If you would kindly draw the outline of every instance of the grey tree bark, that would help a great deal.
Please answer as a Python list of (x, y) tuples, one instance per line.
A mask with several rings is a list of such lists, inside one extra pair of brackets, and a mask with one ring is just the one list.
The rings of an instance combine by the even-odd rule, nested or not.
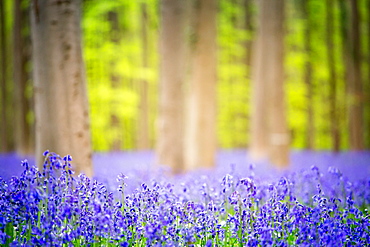
[(260, 1), (258, 6), (260, 10), (258, 18), (256, 37), (255, 41), (253, 45), (252, 56), (251, 85), (251, 108), (250, 139), (249, 152), (251, 157), (256, 160), (268, 157), (268, 105), (268, 92), (269, 88), (267, 85), (267, 73), (265, 73), (264, 68), (269, 51), (267, 36), (268, 34), (265, 26), (266, 24), (267, 13), (262, 9), (263, 5), (263, 1)]
[(334, 152), (338, 152), (340, 148), (340, 135), (337, 110), (337, 74), (335, 66), (335, 47), (333, 38), (334, 36), (334, 29), (333, 24), (334, 16), (332, 7), (335, 1), (331, 0), (326, 0), (326, 37), (327, 53), (329, 74), (330, 96), (330, 107), (331, 129), (332, 149)]
[[(367, 48), (368, 52), (367, 61), (368, 66), (367, 67), (368, 74), (367, 75), (367, 88), (365, 98), (367, 99), (366, 103), (367, 107), (367, 110), (365, 110), (367, 113), (367, 121), (365, 124), (366, 127), (367, 125), (367, 136), (366, 138), (367, 142), (364, 146), (368, 149), (370, 149), (370, 39), (368, 39), (367, 42)], [(367, 0), (367, 11), (368, 15), (367, 26), (368, 35), (370, 32), (370, 0)]]
[[(339, 10), (340, 19), (339, 17), (340, 24), (341, 50), (341, 58), (344, 66), (342, 75), (341, 76), (345, 86), (348, 84), (349, 64), (349, 39), (348, 32), (349, 34), (348, 27), (349, 18), (348, 11), (348, 5), (346, 0), (338, 0)], [(348, 90), (346, 90), (344, 95), (342, 93), (341, 101), (345, 102), (338, 113), (338, 120), (342, 123), (338, 125), (345, 125), (348, 121), (348, 97)], [(349, 128), (345, 128), (347, 134)], [(340, 121), (341, 119), (345, 119), (345, 121)]]
[(279, 167), (285, 167), (289, 165), (289, 151), (290, 139), (287, 124), (284, 85), (284, 8), (284, 0), (276, 0), (272, 1), (264, 0), (266, 11), (269, 17), (267, 21), (269, 22), (268, 26), (270, 33), (269, 41), (270, 53), (267, 59), (270, 59), (270, 63), (267, 63), (269, 67), (267, 69), (269, 77), (267, 81), (271, 94), (270, 109), (269, 113), (270, 117), (269, 126), (270, 134), (269, 138), (270, 152), (270, 159), (272, 163)]
[(1, 142), (1, 152), (6, 152), (10, 151), (8, 139), (9, 138), (8, 123), (9, 121), (7, 111), (7, 94), (7, 80), (6, 58), (7, 56), (6, 52), (7, 46), (6, 37), (5, 33), (6, 25), (5, 10), (4, 1), (0, 1), (0, 39), (1, 45), (0, 43), (1, 60), (0, 71), (1, 79), (0, 77), (1, 87), (1, 116), (2, 120), (0, 124), (1, 124), (0, 138)]
[(82, 57), (80, 20), (80, 0), (38, 0), (33, 2), (31, 13), (31, 20), (33, 51), (35, 111), (36, 126), (35, 131), (37, 165), (42, 166), (43, 161), (41, 155), (47, 149), (62, 155), (70, 154), (73, 158), (72, 163), (77, 173), (83, 172), (88, 176), (93, 176), (93, 171), (91, 158), (92, 154), (89, 123), (89, 116), (84, 64)]
[[(253, 14), (251, 10), (252, 8), (253, 0), (243, 0), (244, 8), (244, 12), (245, 16), (244, 21), (244, 26), (245, 30), (249, 33), (250, 36), (254, 32), (252, 20), (253, 18)], [(245, 63), (248, 70), (248, 76), (250, 76), (251, 57), (252, 51), (252, 40), (248, 40), (245, 44), (246, 54), (245, 59)]]
[[(146, 150), (150, 149), (149, 132), (149, 99), (148, 90), (149, 92), (148, 82), (145, 78), (139, 81), (139, 95), (140, 95), (138, 123), (137, 142), (137, 148), (140, 150)], [(146, 3), (141, 3), (140, 7), (141, 9), (141, 26), (142, 48), (142, 67), (147, 70), (149, 65), (148, 62), (149, 48), (148, 41), (149, 43), (148, 36), (148, 18), (147, 7)]]
[(348, 59), (346, 63), (347, 67), (347, 78), (348, 102), (349, 124), (349, 134), (350, 148), (353, 150), (360, 150), (364, 149), (363, 128), (363, 90), (361, 72), (361, 55), (360, 28), (359, 24), (360, 14), (358, 9), (357, 0), (349, 0), (349, 27), (347, 27), (347, 39), (345, 40), (346, 44), (346, 58)]
[(303, 18), (305, 19), (304, 36), (305, 37), (304, 42), (304, 47), (306, 54), (306, 58), (304, 72), (304, 79), (306, 86), (306, 99), (307, 112), (306, 133), (306, 149), (314, 149), (315, 132), (314, 119), (313, 96), (313, 72), (311, 59), (312, 55), (311, 38), (310, 3), (310, 0), (304, 0), (302, 4), (303, 12)]
[(160, 44), (160, 77), (159, 100), (159, 110), (157, 122), (157, 137), (156, 148), (157, 164), (171, 166), (174, 173), (179, 173), (183, 171), (184, 167), (184, 127), (183, 123), (184, 119), (184, 66), (183, 66), (185, 54), (184, 21), (185, 5), (185, 1), (181, 0), (161, 0), (161, 19)]
[(215, 162), (215, 155), (217, 142), (216, 131), (216, 68), (217, 64), (216, 53), (216, 24), (217, 4), (217, 0), (199, 0), (195, 2), (194, 15), (194, 22), (193, 41), (191, 49), (191, 66), (189, 88), (187, 101), (188, 105), (187, 109), (186, 134), (186, 169), (191, 170), (200, 167), (213, 167)]
[(284, 0), (261, 0), (259, 3), (260, 11), (258, 19), (259, 23), (253, 61), (252, 88), (251, 136), (250, 151), (251, 157), (255, 159), (260, 159), (264, 157), (269, 157), (272, 163), (280, 167), (288, 166), (289, 162), (289, 137), (286, 118), (284, 96), (284, 69), (283, 65), (284, 51)]
[(14, 5), (13, 39), (13, 69), (14, 91), (14, 108), (15, 120), (14, 124), (15, 132), (15, 151), (19, 154), (23, 155), (33, 153), (33, 147), (31, 139), (31, 123), (28, 121), (27, 116), (31, 111), (30, 100), (26, 94), (26, 88), (29, 81), (29, 75), (26, 67), (27, 63), (30, 58), (29, 53), (29, 45), (27, 41), (27, 38), (24, 33), (27, 26), (28, 20), (27, 9), (22, 8), (22, 0), (15, 0)]
[[(122, 126), (121, 120), (119, 116), (115, 111), (111, 111), (110, 118), (110, 128), (116, 130), (116, 134), (113, 138), (110, 146), (110, 150), (115, 151), (121, 150), (122, 144), (123, 135), (121, 133), (121, 124)], [(111, 30), (109, 39), (115, 47), (119, 47), (121, 37), (120, 33), (121, 31), (119, 25), (119, 14), (116, 9), (108, 12), (107, 15), (108, 22), (110, 25), (110, 30)], [(110, 72), (110, 80), (111, 88), (114, 90), (118, 89), (121, 83), (121, 78), (119, 74), (115, 69), (117, 60), (113, 58), (110, 61), (110, 67), (112, 68)], [(117, 99), (113, 99), (112, 105), (114, 105)]]

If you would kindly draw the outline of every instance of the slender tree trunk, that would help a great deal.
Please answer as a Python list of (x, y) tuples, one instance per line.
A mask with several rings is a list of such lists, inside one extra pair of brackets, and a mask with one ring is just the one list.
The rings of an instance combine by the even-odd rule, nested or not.
[[(121, 127), (121, 122), (116, 110), (111, 108), (110, 121), (110, 126), (115, 132), (117, 134), (113, 136), (111, 145), (110, 150), (118, 151), (121, 150), (122, 144), (122, 139), (121, 130), (120, 125)], [(119, 17), (117, 11), (108, 11), (108, 21), (110, 25), (110, 42), (112, 42), (115, 47), (119, 47), (120, 38)], [(115, 90), (119, 89), (121, 79), (116, 70), (116, 62), (117, 60), (113, 57), (110, 61), (110, 79), (111, 89)], [(117, 102), (113, 102), (119, 99), (113, 98), (112, 106)]]
[(330, 96), (330, 109), (331, 129), (332, 149), (334, 152), (338, 152), (340, 148), (340, 136), (338, 120), (337, 111), (337, 76), (335, 66), (335, 48), (333, 39), (334, 35), (333, 21), (334, 19), (333, 9), (334, 1), (332, 0), (326, 0), (326, 35), (327, 53), (329, 74)]
[[(140, 150), (146, 150), (150, 148), (149, 139), (149, 107), (148, 96), (149, 98), (148, 91), (148, 81), (145, 79), (140, 80), (139, 91), (140, 98), (139, 107), (139, 115), (138, 126), (137, 139), (138, 137), (137, 144), (137, 148)], [(149, 54), (148, 47), (148, 18), (147, 7), (146, 3), (141, 3), (140, 8), (141, 6), (141, 26), (142, 48), (142, 65), (145, 72), (149, 68), (148, 63), (148, 58)]]
[(350, 0), (350, 28), (348, 29), (349, 33), (348, 46), (348, 73), (347, 82), (349, 102), (349, 123), (350, 145), (351, 149), (356, 150), (360, 150), (364, 149), (363, 128), (363, 95), (362, 88), (363, 90), (361, 75), (361, 56), (360, 29), (359, 24), (360, 14), (358, 10), (357, 0)]
[(252, 158), (258, 160), (268, 156), (268, 108), (269, 104), (268, 101), (270, 98), (268, 92), (269, 88), (267, 85), (267, 74), (264, 66), (266, 66), (266, 59), (269, 54), (268, 39), (268, 31), (266, 28), (267, 20), (269, 19), (268, 12), (262, 8), (267, 4), (260, 0), (259, 5), (259, 12), (256, 38), (253, 45), (254, 47), (252, 55), (252, 73), (251, 82), (252, 86), (251, 105), (251, 112), (250, 135), (251, 137), (249, 151)]
[[(248, 88), (251, 84), (252, 64), (252, 54), (253, 42), (255, 38), (254, 34), (255, 32), (253, 24), (253, 13), (252, 9), (254, 4), (255, 4), (253, 0), (243, 0), (244, 14), (244, 28), (247, 33), (248, 38), (245, 42), (244, 44), (245, 52), (244, 61), (246, 72), (246, 74), (245, 81), (248, 82)], [(250, 128), (250, 121), (248, 121), (246, 126), (245, 127), (247, 131), (247, 133)], [(249, 134), (248, 133), (248, 138), (246, 140), (246, 144), (247, 146), (250, 142), (251, 138)], [(246, 119), (249, 119), (250, 115), (250, 113), (246, 108)], [(246, 103), (249, 102), (247, 98)]]
[(184, 86), (184, 70), (183, 66), (184, 62), (185, 43), (184, 34), (184, 15), (185, 11), (184, 6), (185, 2), (182, 0), (161, 0), (161, 19), (160, 46), (160, 55), (161, 59), (160, 72), (159, 109), (157, 125), (158, 130), (156, 147), (157, 161), (158, 164), (171, 166), (174, 173), (178, 173), (184, 170), (184, 139), (183, 126), (184, 102), (184, 98), (183, 94)]
[(307, 112), (306, 135), (306, 145), (307, 149), (314, 149), (314, 136), (315, 132), (314, 123), (313, 98), (313, 90), (312, 75), (313, 73), (311, 59), (311, 28), (310, 14), (309, 5), (309, 0), (303, 0), (303, 16), (305, 20), (304, 39), (304, 44), (306, 55), (305, 67), (304, 74), (304, 79), (306, 86), (306, 91), (307, 91), (306, 95), (307, 101), (306, 100)]
[[(245, 29), (247, 32), (249, 37), (252, 33), (253, 32), (252, 17), (252, 10), (251, 12), (253, 1), (251, 0), (244, 0), (244, 10), (245, 16), (244, 21)], [(252, 49), (252, 40), (250, 39), (246, 41), (245, 46), (246, 53), (245, 58), (245, 63), (247, 67), (248, 73), (249, 74), (250, 74), (251, 59)], [(249, 75), (247, 76), (250, 77)]]
[(72, 154), (74, 167), (77, 173), (83, 172), (90, 177), (93, 173), (91, 159), (92, 154), (90, 136), (88, 105), (84, 66), (82, 55), (80, 21), (80, 0), (64, 1), (34, 0), (31, 14), (34, 75), (35, 109), (36, 129), (36, 150), (37, 164), (42, 167), (42, 152), (47, 149), (62, 155)]
[[(342, 52), (341, 52), (343, 67), (342, 80), (343, 78), (344, 85), (348, 85), (349, 63), (349, 45), (348, 38), (349, 40), (348, 31), (348, 24), (349, 20), (348, 15), (348, 6), (346, 0), (338, 0), (340, 15), (340, 30), (341, 44), (341, 48)], [(348, 108), (348, 90), (345, 90), (345, 93), (342, 94), (341, 101), (346, 102), (338, 112), (338, 121), (341, 121), (342, 126), (348, 124), (348, 115), (349, 117)], [(348, 128), (343, 128), (347, 136), (348, 130)]]
[[(238, 112), (230, 106), (228, 116), (233, 120), (229, 122), (230, 128), (228, 129), (236, 132), (229, 132), (232, 137), (231, 141), (231, 145), (236, 148), (238, 147), (238, 136), (234, 134), (237, 133), (238, 129)], [(228, 98), (231, 102), (235, 102), (236, 100), (234, 96), (235, 95), (236, 85), (238, 82), (238, 75), (233, 73), (229, 73), (228, 80), (229, 87), (230, 89)], [(227, 49), (228, 53), (228, 63), (227, 65), (229, 68), (238, 64), (240, 65), (242, 57), (238, 54), (233, 53), (233, 48), (229, 45)], [(231, 29), (239, 30), (243, 28), (242, 23), (240, 20), (240, 15), (235, 12), (231, 12), (230, 15)], [(230, 0), (230, 8), (234, 9), (235, 8), (240, 8), (239, 2), (236, 0)], [(231, 43), (231, 41), (228, 42)]]
[(22, 9), (22, 0), (14, 0), (14, 12), (13, 35), (13, 65), (14, 93), (15, 121), (14, 125), (15, 129), (15, 146), (16, 152), (22, 155), (29, 154), (33, 151), (31, 141), (31, 123), (26, 119), (30, 111), (30, 100), (26, 94), (26, 88), (28, 79), (27, 64), (29, 58), (26, 44), (27, 40), (24, 34), (25, 28), (27, 28), (26, 24), (28, 19), (27, 12)]
[[(367, 44), (368, 48), (367, 65), (368, 65), (367, 68), (368, 73), (367, 76), (367, 86), (366, 95), (367, 102), (366, 100), (367, 106), (367, 122), (365, 126), (367, 126), (367, 133), (368, 133), (366, 138), (367, 142), (367, 144), (365, 147), (368, 149), (370, 149), (370, 39), (368, 36)], [(367, 3), (367, 26), (368, 34), (370, 37), (370, 0), (368, 0)]]
[(360, 67), (361, 63), (360, 56), (360, 44), (359, 21), (359, 15), (357, 7), (357, 1), (353, 0), (350, 0), (348, 5), (346, 0), (340, 0), (341, 28), (342, 43), (344, 66), (345, 64), (345, 78), (347, 85), (347, 106), (349, 122), (349, 145), (352, 150), (360, 150), (364, 148), (363, 135), (363, 97), (362, 92), (361, 71)]
[(191, 170), (198, 167), (214, 167), (217, 140), (216, 133), (216, 61), (216, 24), (217, 4), (217, 0), (198, 0), (195, 5), (194, 14), (195, 14), (194, 37), (194, 41), (192, 49), (192, 54), (191, 71), (188, 100), (188, 112), (186, 142), (186, 169)]
[(288, 166), (289, 162), (289, 138), (285, 111), (283, 82), (284, 84), (284, 60), (284, 46), (283, 42), (284, 34), (284, 0), (278, 0), (270, 1), (268, 0), (261, 0), (260, 4), (259, 25), (254, 57), (254, 62), (253, 67), (254, 73), (252, 78), (253, 82), (252, 115), (251, 138), (251, 154), (253, 158), (258, 158), (268, 155), (272, 163), (280, 167)]
[[(239, 73), (232, 73), (229, 77), (228, 83), (230, 88), (229, 99), (235, 103), (242, 101), (247, 103), (249, 96), (245, 95), (240, 98), (240, 80), (243, 79), (246, 83), (244, 87), (248, 87), (250, 80), (251, 57), (252, 45), (252, 34), (253, 30), (252, 23), (253, 12), (252, 7), (253, 2), (250, 0), (234, 0), (232, 8), (240, 9), (240, 12), (234, 12), (231, 16), (231, 22), (236, 31), (241, 32), (246, 36), (240, 42), (240, 44), (233, 44), (241, 47), (243, 49), (243, 53), (236, 54), (235, 49), (231, 45), (228, 49), (230, 53), (229, 58), (230, 69), (231, 68), (236, 65), (244, 67), (244, 76), (241, 78)], [(247, 104), (242, 109), (236, 110), (235, 107), (230, 109), (230, 116), (232, 121), (228, 123), (229, 129), (234, 131), (228, 133), (232, 136), (232, 140), (229, 144), (235, 148), (245, 148), (249, 140), (242, 136), (241, 136), (236, 133), (246, 133), (249, 128), (247, 119), (248, 119), (248, 109)], [(241, 121), (244, 121), (243, 126), (241, 126)], [(235, 97), (235, 95), (239, 95), (239, 97)]]
[(0, 77), (1, 83), (1, 119), (2, 117), (0, 137), (1, 141), (1, 152), (9, 152), (8, 137), (8, 128), (7, 107), (7, 90), (6, 75), (7, 77), (6, 68), (6, 45), (7, 47), (6, 41), (5, 30), (6, 26), (5, 17), (5, 10), (4, 1), (0, 1), (0, 28), (1, 56)]
[(270, 135), (269, 140), (270, 150), (269, 154), (271, 162), (279, 167), (286, 167), (289, 163), (289, 145), (290, 139), (287, 125), (285, 101), (284, 82), (284, 4), (284, 0), (277, 0), (273, 1), (265, 0), (263, 1), (266, 5), (264, 8), (271, 18), (268, 22), (267, 27), (270, 31), (269, 44), (268, 44), (271, 48), (270, 53), (267, 59), (270, 59), (269, 68), (265, 71), (269, 71), (267, 81), (267, 86), (270, 87), (270, 93), (271, 97), (269, 115), (270, 115), (269, 124)]
[(27, 117), (26, 116), (28, 128), (29, 134), (28, 139), (29, 137), (29, 145), (28, 152), (34, 154), (35, 152), (35, 122), (33, 117), (34, 115), (34, 96), (33, 92), (32, 65), (32, 49), (31, 34), (30, 11), (31, 5), (28, 0), (22, 0), (27, 3), (26, 6), (23, 3), (22, 15), (28, 20), (24, 22), (25, 33), (24, 40), (24, 56), (25, 64), (24, 69), (27, 79), (26, 96), (27, 100), (25, 106), (25, 111), (29, 113)]

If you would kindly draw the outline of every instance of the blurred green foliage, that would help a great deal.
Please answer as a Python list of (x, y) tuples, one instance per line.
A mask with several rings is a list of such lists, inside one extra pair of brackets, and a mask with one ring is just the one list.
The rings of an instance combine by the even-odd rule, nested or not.
[[(86, 65), (90, 106), (93, 147), (95, 151), (107, 151), (111, 149), (113, 144), (117, 139), (121, 140), (120, 149), (135, 149), (137, 130), (139, 93), (137, 85), (140, 80), (146, 80), (149, 85), (151, 95), (150, 112), (151, 124), (155, 120), (156, 99), (157, 69), (157, 31), (158, 21), (156, 1), (151, 0), (145, 1), (107, 1), (91, 0), (84, 3), (82, 23), (84, 42), (84, 54)], [(148, 49), (150, 50), (148, 60), (149, 66), (144, 68), (142, 58), (141, 13), (140, 4), (145, 2), (148, 11), (147, 30), (149, 38)], [(113, 29), (108, 17), (108, 12), (114, 12), (117, 16), (117, 29)], [(117, 124), (112, 124), (112, 115), (117, 118)], [(152, 140), (154, 136), (154, 126), (151, 132)]]
[[(84, 52), (88, 82), (91, 117), (91, 122), (94, 151), (109, 151), (116, 139), (121, 139), (120, 148), (125, 149), (135, 149), (138, 132), (140, 91), (139, 83), (144, 80), (148, 83), (150, 138), (152, 147), (155, 139), (155, 121), (157, 109), (159, 59), (158, 51), (159, 11), (159, 0), (121, 1), (87, 0), (84, 4), (82, 21), (84, 40)], [(326, 6), (323, 0), (310, 0), (308, 6), (309, 20), (304, 19), (302, 13), (302, 0), (289, 0), (286, 5), (285, 68), (286, 85), (285, 90), (288, 121), (292, 136), (292, 148), (305, 148), (307, 132), (307, 88), (304, 81), (305, 60), (310, 59), (313, 67), (312, 76), (315, 141), (315, 149), (330, 149), (332, 145), (330, 134), (330, 110), (329, 105), (330, 95), (326, 40)], [(242, 0), (219, 0), (218, 27), (218, 110), (217, 127), (218, 143), (220, 148), (246, 148), (249, 140), (250, 97), (251, 93), (250, 80), (250, 63), (247, 58), (247, 44), (253, 40), (257, 26), (256, 20), (257, 9), (253, 0), (248, 12), (251, 16), (251, 29), (246, 28), (247, 13)], [(340, 34), (340, 19), (338, 3), (332, 6), (334, 12), (334, 22), (335, 66), (337, 74), (337, 99), (342, 149), (348, 149), (348, 119), (346, 111), (346, 93), (342, 52), (342, 42)], [(370, 36), (366, 24), (369, 19), (369, 14), (366, 10), (366, 1), (360, 0), (360, 8), (363, 18), (361, 24), (365, 32), (363, 36), (364, 56), (369, 56), (369, 49), (366, 45)], [(147, 18), (144, 24), (148, 39), (147, 50), (147, 67), (143, 63), (143, 30), (142, 7), (144, 3), (147, 10)], [(310, 26), (312, 51), (309, 57), (304, 47), (305, 34), (304, 29), (308, 22)], [(108, 19), (108, 12), (115, 12), (118, 17), (118, 30), (113, 29)], [(366, 72), (369, 67), (364, 63), (364, 78), (370, 72)], [(118, 117), (118, 124), (112, 124), (112, 116)], [(112, 77), (117, 81), (116, 85), (112, 85)], [(367, 124), (370, 114), (365, 113)], [(369, 136), (369, 128), (365, 134)]]

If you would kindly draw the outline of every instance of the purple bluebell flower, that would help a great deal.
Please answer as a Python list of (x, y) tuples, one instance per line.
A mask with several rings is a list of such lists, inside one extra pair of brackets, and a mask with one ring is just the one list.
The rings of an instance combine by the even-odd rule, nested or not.
[[(0, 179), (0, 241), (11, 241), (10, 245), (68, 245), (76, 242), (81, 245), (106, 244), (126, 246), (137, 245), (164, 246), (215, 246), (219, 245), (268, 246), (337, 246), (341, 244), (363, 246), (369, 241), (370, 218), (367, 211), (370, 180), (358, 181), (350, 181), (336, 169), (329, 169), (327, 174), (321, 173), (317, 167), (298, 173), (289, 173), (267, 180), (252, 175), (241, 179), (235, 169), (231, 174), (216, 176), (194, 174), (190, 177), (180, 176), (175, 178), (142, 176), (130, 172), (130, 181), (122, 173), (117, 177), (119, 194), (106, 182), (90, 179), (84, 175), (70, 176), (71, 167), (68, 156), (62, 157), (48, 151), (45, 158), (43, 172), (23, 161), (24, 172), (18, 177), (14, 177), (8, 181)], [(9, 240), (10, 235), (15, 237)]]

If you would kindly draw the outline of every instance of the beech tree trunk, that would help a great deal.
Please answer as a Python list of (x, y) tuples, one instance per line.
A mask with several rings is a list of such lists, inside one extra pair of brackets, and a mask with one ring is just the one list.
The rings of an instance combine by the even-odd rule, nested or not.
[(157, 163), (161, 165), (166, 165), (171, 167), (174, 173), (181, 173), (184, 169), (184, 133), (183, 129), (184, 113), (184, 56), (185, 48), (184, 27), (185, 1), (181, 0), (161, 0), (161, 21), (160, 44), (160, 77), (159, 100), (159, 111), (157, 123), (157, 140), (156, 147)]
[[(367, 44), (368, 49), (367, 64), (368, 65), (367, 68), (368, 73), (367, 76), (367, 89), (366, 93), (367, 105), (367, 123), (364, 125), (367, 126), (367, 133), (368, 133), (366, 138), (367, 142), (366, 148), (369, 149), (370, 149), (370, 40), (368, 37)], [(370, 34), (370, 0), (368, 0), (367, 3), (367, 7), (368, 19), (367, 26), (368, 34)]]
[[(341, 48), (341, 56), (343, 64), (343, 73), (341, 76), (344, 82), (346, 87), (348, 83), (349, 65), (349, 43), (348, 38), (349, 40), (348, 32), (349, 34), (348, 27), (349, 18), (348, 15), (348, 6), (346, 0), (339, 0), (338, 2), (339, 6), (339, 10), (340, 18), (339, 17), (340, 25)], [(338, 120), (343, 119), (347, 119), (341, 123), (347, 124), (349, 115), (348, 110), (348, 90), (346, 90), (344, 95), (343, 93), (340, 101), (346, 102), (342, 107), (341, 111), (338, 111)], [(347, 134), (349, 131), (349, 125), (345, 130)]]
[[(253, 15), (251, 10), (252, 8), (253, 0), (243, 0), (245, 17), (244, 20), (244, 27), (248, 34), (251, 35), (253, 31), (252, 20)], [(248, 72), (248, 76), (250, 79), (250, 72), (252, 48), (252, 40), (249, 40), (245, 42), (246, 55), (245, 56), (245, 62)]]
[[(112, 142), (110, 146), (110, 150), (117, 151), (121, 150), (123, 137), (121, 129), (121, 120), (115, 111), (111, 109), (110, 120), (110, 125), (111, 129), (113, 129), (115, 134), (112, 139)], [(115, 47), (119, 46), (120, 39), (119, 16), (118, 11), (109, 11), (107, 15), (108, 22), (110, 25), (110, 30), (111, 30), (109, 39)], [(121, 77), (120, 76), (115, 69), (116, 67), (116, 63), (117, 59), (113, 58), (109, 60), (111, 69), (110, 74), (110, 79), (111, 89), (115, 90), (119, 89), (121, 81)], [(115, 101), (119, 99), (114, 98), (111, 105), (117, 104)]]
[(27, 81), (29, 76), (26, 68), (29, 56), (27, 40), (24, 34), (25, 29), (28, 22), (27, 10), (22, 9), (22, 0), (14, 0), (14, 12), (13, 35), (13, 69), (14, 91), (14, 105), (15, 121), (14, 125), (15, 129), (15, 149), (17, 153), (23, 155), (32, 153), (33, 151), (31, 140), (31, 123), (28, 121), (27, 116), (30, 112), (30, 100), (26, 94)]
[(249, 152), (252, 158), (256, 160), (266, 158), (268, 155), (268, 135), (269, 137), (268, 128), (268, 111), (269, 105), (268, 100), (270, 100), (268, 92), (269, 88), (267, 85), (267, 73), (265, 73), (266, 59), (269, 53), (268, 38), (268, 31), (266, 28), (266, 22), (269, 17), (267, 12), (262, 7), (267, 4), (260, 0), (258, 20), (256, 31), (256, 38), (253, 45), (252, 56), (251, 92), (251, 108), (250, 139)]
[(304, 73), (304, 79), (306, 86), (306, 94), (307, 102), (306, 100), (307, 111), (306, 134), (306, 148), (312, 150), (314, 147), (314, 136), (315, 132), (314, 123), (313, 97), (313, 87), (312, 78), (313, 73), (311, 59), (312, 48), (311, 47), (311, 30), (310, 11), (309, 0), (303, 0), (303, 16), (305, 20), (304, 37), (305, 35), (304, 42), (304, 48), (306, 53), (306, 57)]
[[(140, 94), (139, 109), (137, 138), (137, 148), (140, 150), (146, 150), (150, 149), (149, 134), (149, 107), (148, 82), (145, 78), (139, 81), (139, 96)], [(148, 18), (147, 7), (146, 3), (141, 3), (140, 8), (141, 6), (141, 27), (142, 49), (142, 66), (144, 70), (148, 69), (148, 58), (149, 54), (148, 49)]]
[(250, 152), (252, 158), (257, 159), (264, 157), (269, 157), (272, 163), (280, 167), (288, 166), (289, 162), (289, 137), (286, 118), (284, 96), (284, 71), (283, 62), (284, 46), (283, 42), (284, 32), (284, 0), (261, 0), (259, 3), (260, 10), (259, 15), (259, 25), (253, 60), (252, 91), (251, 139)]
[(199, 0), (195, 2), (194, 15), (194, 28), (193, 39), (191, 54), (191, 69), (190, 82), (188, 96), (186, 146), (186, 169), (191, 170), (200, 167), (213, 167), (215, 163), (215, 155), (217, 142), (216, 131), (216, 68), (217, 64), (216, 51), (216, 24), (217, 4), (217, 0)]
[(361, 74), (361, 52), (360, 33), (360, 29), (359, 24), (360, 14), (358, 10), (357, 0), (350, 0), (350, 26), (348, 29), (349, 33), (348, 34), (349, 39), (348, 40), (348, 71), (347, 78), (348, 96), (349, 104), (348, 108), (349, 114), (349, 122), (350, 146), (352, 150), (360, 150), (364, 149), (363, 128), (363, 101), (364, 103), (363, 95), (363, 90)]
[(91, 157), (92, 154), (90, 136), (88, 104), (84, 65), (82, 57), (80, 20), (80, 0), (35, 0), (32, 7), (31, 18), (33, 53), (35, 106), (36, 134), (36, 150), (37, 164), (42, 167), (43, 159), (42, 154), (46, 149), (57, 153), (63, 156), (69, 154), (74, 158), (72, 162), (77, 174), (82, 172), (89, 176), (93, 176)]
[(334, 35), (333, 20), (334, 20), (333, 9), (334, 0), (326, 0), (326, 35), (327, 53), (329, 74), (330, 96), (330, 107), (331, 129), (332, 149), (334, 152), (338, 152), (340, 148), (340, 136), (338, 120), (337, 107), (337, 75), (335, 67), (335, 48), (333, 39)]
[(1, 57), (0, 73), (1, 91), (1, 116), (2, 120), (0, 124), (1, 124), (0, 138), (1, 142), (1, 152), (6, 152), (10, 151), (8, 140), (8, 124), (9, 120), (7, 116), (7, 85), (6, 80), (7, 82), (6, 63), (6, 50), (7, 48), (5, 32), (6, 25), (5, 18), (5, 10), (4, 1), (0, 1), (0, 27)]
[(284, 4), (284, 0), (277, 0), (273, 1), (266, 0), (262, 1), (267, 5), (264, 9), (270, 14), (267, 17), (269, 24), (267, 24), (270, 32), (269, 43), (270, 49), (270, 54), (267, 59), (270, 59), (271, 63), (267, 63), (268, 68), (264, 71), (270, 71), (267, 83), (270, 88), (271, 96), (269, 116), (270, 115), (269, 127), (270, 131), (269, 141), (270, 149), (270, 158), (271, 162), (279, 167), (285, 167), (289, 165), (289, 149), (290, 139), (287, 125), (285, 101), (284, 82)]
[[(364, 131), (366, 127), (366, 132), (367, 134), (364, 139), (368, 141), (364, 145), (366, 149), (370, 149), (370, 38), (368, 38), (367, 41), (367, 51), (368, 51), (366, 64), (367, 64), (367, 81), (366, 85), (364, 80), (365, 102), (366, 110), (363, 111), (367, 113), (366, 116), (366, 121), (364, 121)], [(367, 31), (369, 37), (370, 35), (370, 0), (367, 0)]]

